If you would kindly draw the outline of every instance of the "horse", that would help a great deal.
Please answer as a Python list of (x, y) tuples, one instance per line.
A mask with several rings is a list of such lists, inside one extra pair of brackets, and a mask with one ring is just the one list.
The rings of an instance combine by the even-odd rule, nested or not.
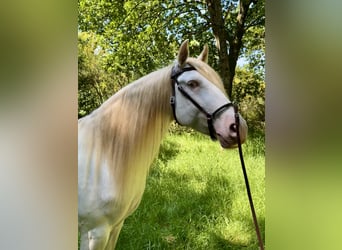
[(160, 145), (172, 121), (176, 120), (181, 125), (190, 127), (202, 133), (210, 135), (213, 140), (218, 140), (223, 148), (229, 149), (237, 146), (237, 130), (238, 128), (242, 144), (247, 138), (247, 128), (246, 121), (238, 113), (241, 125), (237, 128), (235, 122), (234, 111), (225, 91), (222, 81), (217, 73), (207, 64), (208, 54), (208, 48), (206, 44), (197, 58), (189, 57), (188, 39), (180, 45), (176, 60), (173, 64), (151, 73), (129, 84), (120, 90), (103, 103), (100, 107), (78, 121), (78, 210), (80, 241), (80, 250), (114, 249), (121, 229), (125, 219), (137, 209), (142, 198), (150, 165), (158, 153)]

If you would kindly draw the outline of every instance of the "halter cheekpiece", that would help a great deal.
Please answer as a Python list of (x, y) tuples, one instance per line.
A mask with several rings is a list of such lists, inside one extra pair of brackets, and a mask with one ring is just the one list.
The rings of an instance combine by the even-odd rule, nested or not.
[(178, 90), (189, 100), (203, 113), (206, 114), (209, 133), (212, 140), (216, 140), (216, 132), (213, 125), (213, 121), (215, 120), (215, 116), (224, 110), (229, 108), (229, 107), (233, 106), (233, 103), (228, 103), (223, 105), (218, 108), (211, 114), (205, 110), (202, 106), (195, 101), (177, 80), (178, 77), (185, 72), (195, 70), (197, 69), (190, 65), (183, 68), (177, 67), (179, 66), (173, 66), (172, 68), (171, 75), (172, 83), (171, 81), (172, 89), (172, 94), (170, 98), (170, 102), (173, 112), (174, 117), (177, 123), (181, 125), (181, 123), (177, 120), (176, 113), (176, 102), (175, 89), (175, 85), (177, 85)]

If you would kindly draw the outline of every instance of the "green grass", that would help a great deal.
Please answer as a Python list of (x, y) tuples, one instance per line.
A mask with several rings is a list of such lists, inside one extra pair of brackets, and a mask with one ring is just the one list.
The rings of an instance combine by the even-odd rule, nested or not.
[[(222, 150), (218, 142), (211, 142), (209, 138), (198, 134), (192, 135), (184, 134), (182, 135), (169, 135), (163, 142), (158, 159), (154, 163), (148, 178), (145, 192), (140, 205), (133, 215), (126, 219), (117, 244), (117, 249), (133, 250), (140, 249), (252, 249), (258, 249), (258, 245), (248, 201), (240, 162), (237, 149), (229, 150)], [(264, 240), (265, 222), (265, 152), (263, 137), (255, 136), (243, 145), (244, 156), (255, 207), (261, 232)]]

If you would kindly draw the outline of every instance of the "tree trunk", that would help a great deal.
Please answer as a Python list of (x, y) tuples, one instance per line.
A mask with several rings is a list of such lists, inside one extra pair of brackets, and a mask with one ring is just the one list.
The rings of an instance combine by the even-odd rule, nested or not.
[[(226, 90), (230, 99), (231, 98), (233, 86), (232, 85), (235, 74), (235, 70), (238, 58), (242, 44), (242, 38), (245, 32), (244, 26), (248, 10), (252, 0), (240, 0), (239, 5), (239, 12), (237, 18), (236, 29), (234, 34), (230, 35), (226, 32), (228, 32), (225, 26), (225, 21), (223, 17), (222, 6), (220, 0), (206, 0), (207, 5), (210, 18), (210, 24), (212, 28), (214, 36), (216, 40), (216, 46), (218, 50), (219, 61), (218, 63), (219, 73), (221, 77)], [(228, 53), (228, 49), (227, 42), (229, 42), (229, 55)]]
[(218, 50), (218, 54), (219, 58), (218, 67), (219, 73), (222, 79), (225, 88), (230, 98), (231, 97), (232, 81), (230, 71), (231, 71), (230, 66), (228, 52), (228, 48), (227, 44), (228, 38), (225, 27), (222, 10), (221, 1), (219, 0), (207, 0), (207, 5), (210, 18), (210, 24), (212, 28), (216, 41), (216, 46)]
[[(229, 66), (231, 70), (230, 71), (230, 78), (232, 82), (235, 74), (235, 71), (237, 62), (240, 52), (240, 50), (242, 46), (242, 39), (245, 32), (245, 23), (249, 7), (252, 1), (248, 0), (246, 1), (240, 0), (239, 5), (239, 12), (237, 18), (235, 33), (230, 39), (229, 42), (230, 45), (229, 50)], [(232, 92), (232, 88), (230, 90), (229, 96), (231, 96)], [(232, 87), (232, 83), (231, 84)]]

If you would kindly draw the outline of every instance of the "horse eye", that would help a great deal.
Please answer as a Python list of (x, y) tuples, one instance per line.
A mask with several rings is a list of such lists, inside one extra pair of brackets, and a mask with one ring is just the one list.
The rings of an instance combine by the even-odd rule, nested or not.
[(192, 88), (194, 88), (198, 86), (200, 84), (196, 81), (192, 80), (188, 82), (187, 81), (187, 85)]

